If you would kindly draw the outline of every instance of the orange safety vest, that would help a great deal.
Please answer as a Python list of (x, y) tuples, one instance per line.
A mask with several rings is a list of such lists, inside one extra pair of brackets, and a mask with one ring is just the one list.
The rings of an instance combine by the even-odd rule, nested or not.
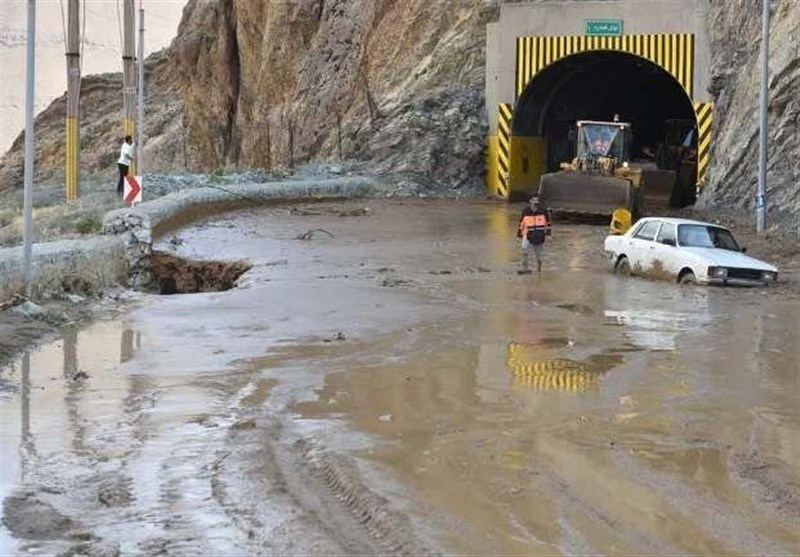
[(550, 227), (548, 220), (545, 214), (535, 214), (533, 215), (527, 215), (522, 218), (519, 224), (522, 238), (526, 236), (529, 230), (534, 229), (540, 229), (546, 232)]

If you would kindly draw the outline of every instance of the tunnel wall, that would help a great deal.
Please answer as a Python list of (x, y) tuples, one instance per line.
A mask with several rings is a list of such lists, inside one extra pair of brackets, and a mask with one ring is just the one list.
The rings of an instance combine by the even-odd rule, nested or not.
[(547, 148), (545, 138), (541, 137), (511, 136), (510, 184), (508, 191), (508, 198), (513, 201), (529, 199), (533, 194), (537, 193), (541, 175), (547, 171)]

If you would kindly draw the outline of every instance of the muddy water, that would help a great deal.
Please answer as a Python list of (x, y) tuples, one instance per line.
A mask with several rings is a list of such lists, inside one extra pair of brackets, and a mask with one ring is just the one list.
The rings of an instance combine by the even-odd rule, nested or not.
[(800, 399), (798, 297), (779, 291), (682, 288), (667, 283), (618, 279), (605, 271), (599, 250), (605, 230), (601, 226), (557, 225), (542, 275), (518, 276), (514, 229), (518, 209), (488, 203), (364, 201), (242, 211), (204, 221), (164, 239), (161, 247), (186, 257), (249, 261), (254, 265), (232, 291), (150, 298), (123, 323), (105, 323), (82, 333), (81, 358), (97, 358), (78, 387), (64, 379), (67, 345), (51, 345), (50, 363), (17, 364), (2, 400), (4, 520), (16, 519), (24, 508), (46, 514), (53, 526), (46, 532), (25, 533), (20, 527), (1, 529), (4, 543), (28, 552), (86, 544), (137, 553), (204, 551), (244, 554), (414, 553), (523, 554), (797, 554), (800, 549)]

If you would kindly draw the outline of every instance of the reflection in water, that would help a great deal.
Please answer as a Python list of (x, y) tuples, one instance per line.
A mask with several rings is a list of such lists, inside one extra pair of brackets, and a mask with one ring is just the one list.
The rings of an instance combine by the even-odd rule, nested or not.
[(553, 358), (541, 359), (541, 349), (536, 345), (529, 345), (512, 342), (507, 347), (507, 365), (514, 375), (515, 382), (543, 390), (552, 389), (556, 390), (577, 391), (589, 389), (597, 386), (601, 375), (623, 362), (623, 356), (614, 352), (593, 355), (582, 361), (564, 358)]
[(709, 323), (710, 319), (704, 314), (699, 312), (691, 314), (660, 310), (649, 309), (645, 311), (622, 310), (624, 311), (605, 310), (604, 315), (610, 322), (619, 324), (628, 327), (624, 334), (630, 341), (639, 346), (653, 350), (671, 351), (676, 349), (676, 339), (680, 335), (699, 328)]
[(21, 366), (21, 439), (20, 443), (21, 479), (24, 482), (30, 470), (30, 464), (35, 454), (35, 447), (30, 425), (30, 353), (26, 352), (22, 357)]
[(122, 331), (120, 354), (120, 363), (124, 363), (132, 359), (135, 352), (140, 348), (141, 340), (141, 336), (139, 332), (127, 328)]
[(66, 389), (64, 393), (64, 400), (69, 422), (69, 428), (72, 433), (72, 439), (71, 444), (74, 451), (79, 454), (85, 451), (86, 426), (85, 421), (80, 412), (80, 406), (84, 391), (82, 382), (85, 377), (79, 372), (78, 355), (78, 329), (68, 329), (63, 334), (63, 376), (66, 382)]

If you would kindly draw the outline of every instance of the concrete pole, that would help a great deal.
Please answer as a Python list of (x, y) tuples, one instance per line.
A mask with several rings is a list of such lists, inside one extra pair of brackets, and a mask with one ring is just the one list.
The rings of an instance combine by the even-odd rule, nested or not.
[(27, 5), (26, 72), (26, 100), (25, 113), (26, 117), (25, 138), (24, 181), (24, 218), (23, 241), (23, 272), (25, 292), (26, 297), (31, 297), (33, 276), (32, 265), (33, 219), (32, 213), (33, 195), (34, 161), (35, 156), (34, 149), (34, 93), (35, 55), (36, 5), (35, 0), (28, 0)]
[(144, 137), (143, 133), (144, 125), (144, 37), (144, 12), (142, 0), (140, 0), (139, 21), (138, 68), (138, 92), (137, 96), (138, 106), (138, 115), (137, 130), (138, 134), (136, 142), (137, 148), (136, 162), (138, 170), (138, 175), (142, 176), (144, 171), (143, 160), (143, 151)]
[[(135, 138), (135, 100), (136, 86), (135, 63), (135, 11), (134, 0), (123, 0), (123, 95), (124, 117), (124, 134)], [(129, 175), (136, 175), (136, 160), (129, 167)]]
[(67, 53), (67, 94), (66, 117), (66, 198), (68, 202), (75, 201), (79, 194), (79, 154), (80, 148), (79, 125), (79, 100), (81, 75), (80, 62), (79, 0), (68, 0)]
[(766, 204), (767, 144), (768, 121), (767, 117), (768, 95), (768, 60), (769, 46), (768, 42), (769, 26), (769, 0), (762, 0), (762, 73), (761, 78), (759, 116), (760, 116), (759, 149), (758, 192), (756, 198), (756, 210), (757, 232), (764, 232), (766, 228)]

